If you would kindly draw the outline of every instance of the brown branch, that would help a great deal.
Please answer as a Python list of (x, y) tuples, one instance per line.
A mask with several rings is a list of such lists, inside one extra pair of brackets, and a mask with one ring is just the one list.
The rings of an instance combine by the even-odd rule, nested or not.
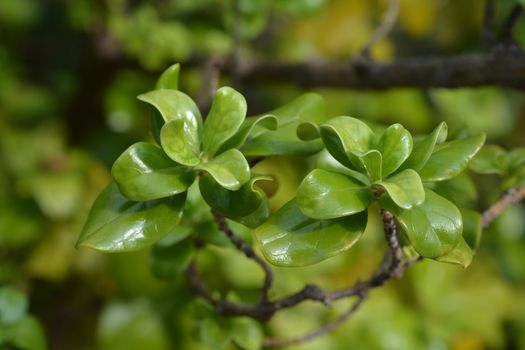
[(398, 17), (399, 11), (399, 0), (389, 0), (388, 7), (383, 21), (364, 46), (360, 54), (365, 57), (369, 57), (371, 48), (390, 33), (394, 27)]
[(257, 255), (249, 245), (243, 240), (233, 232), (227, 223), (224, 217), (216, 211), (212, 210), (213, 217), (219, 228), (228, 238), (234, 245), (238, 250), (242, 251), (247, 258), (254, 261), (263, 269), (265, 276), (261, 293), (259, 304), (267, 304), (268, 302), (269, 291), (271, 287), (273, 280), (273, 273), (270, 267), (263, 258)]
[(496, 218), (500, 216), (505, 209), (520, 202), (525, 199), (525, 186), (524, 188), (512, 189), (508, 191), (504, 194), (494, 203), (486, 210), (482, 213), (482, 227), (487, 228)]
[[(525, 90), (525, 52), (517, 47), (499, 46), (488, 54), (472, 53), (453, 56), (420, 57), (399, 59), (391, 63), (383, 63), (367, 60), (361, 60), (350, 63), (341, 63), (321, 61), (317, 62), (292, 63), (275, 60), (269, 61), (244, 61), (239, 72), (241, 80), (251, 82), (277, 82), (290, 83), (304, 87), (331, 87), (363, 89), (386, 89), (398, 87), (416, 87), (420, 88), (443, 87), (450, 88), (494, 85)], [(232, 71), (227, 63), (224, 70)]]

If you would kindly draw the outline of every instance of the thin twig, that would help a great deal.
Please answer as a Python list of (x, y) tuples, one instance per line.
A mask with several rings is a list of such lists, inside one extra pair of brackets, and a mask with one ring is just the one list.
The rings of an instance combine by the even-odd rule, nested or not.
[(261, 292), (260, 304), (267, 304), (269, 299), (269, 291), (271, 287), (273, 280), (273, 273), (268, 263), (255, 253), (253, 249), (243, 240), (232, 231), (228, 224), (223, 216), (214, 210), (212, 210), (213, 217), (219, 228), (228, 238), (234, 245), (238, 250), (242, 251), (247, 258), (255, 261), (263, 270), (265, 274), (263, 285)]
[(363, 303), (366, 298), (366, 295), (360, 295), (357, 301), (346, 311), (342, 314), (336, 319), (329, 323), (311, 332), (299, 337), (291, 338), (265, 338), (263, 342), (263, 347), (291, 346), (292, 345), (303, 344), (329, 332), (333, 330), (342, 324), (356, 312)]
[(482, 33), (481, 32), (482, 38), (482, 42), (486, 49), (490, 49), (494, 45), (495, 39), (495, 26), (494, 22), (495, 18), (495, 0), (486, 0), (485, 4), (484, 13), (484, 17)]
[(520, 202), (525, 199), (525, 187), (521, 188), (517, 188), (511, 189), (505, 193), (494, 203), (486, 210), (482, 213), (482, 227), (487, 228), (496, 218), (500, 216), (505, 209)]
[(518, 4), (513, 7), (513, 8), (510, 13), (505, 22), (503, 25), (500, 37), (501, 40), (508, 43), (508, 42), (512, 42), (513, 36), (512, 32), (517, 21), (520, 16), (523, 12), (523, 6), (519, 4)]
[(388, 7), (384, 18), (380, 26), (376, 30), (363, 47), (360, 54), (365, 57), (369, 57), (371, 48), (384, 38), (391, 32), (395, 25), (398, 17), (399, 11), (399, 0), (389, 0)]

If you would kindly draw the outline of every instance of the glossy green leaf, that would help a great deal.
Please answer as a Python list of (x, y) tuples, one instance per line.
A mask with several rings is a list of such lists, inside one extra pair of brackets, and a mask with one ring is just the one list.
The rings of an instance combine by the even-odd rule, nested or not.
[(383, 157), (381, 153), (377, 150), (369, 150), (361, 155), (359, 158), (367, 173), (371, 181), (376, 181), (381, 179), (383, 175)]
[(384, 181), (377, 183), (384, 188), (392, 200), (400, 207), (405, 209), (409, 209), (416, 205), (422, 204), (425, 199), (425, 193), (423, 185), (419, 176), (413, 169), (408, 169), (389, 177)]
[(287, 155), (307, 155), (319, 152), (322, 148), (322, 142), (318, 140), (305, 141), (300, 139), (297, 135), (297, 128), (305, 122), (320, 123), (324, 121), (325, 115), (324, 108), (325, 110), (324, 100), (317, 94), (309, 93), (301, 96), (287, 104), (266, 114), (275, 115), (278, 120), (279, 128), (274, 131), (262, 129), (260, 126), (254, 127), (253, 134), (248, 137), (241, 150), (245, 155), (250, 156)]
[(232, 341), (243, 349), (248, 350), (260, 350), (262, 346), (264, 334), (258, 322), (252, 319), (245, 317), (241, 318), (235, 318), (232, 322), (231, 328), (232, 330)]
[(165, 123), (165, 122), (160, 112), (152, 107), (150, 107), (150, 125), (152, 137), (159, 146), (161, 145), (161, 141), (160, 136), (161, 130)]
[(24, 317), (27, 311), (28, 305), (27, 297), (22, 293), (16, 289), (8, 286), (0, 287), (0, 330), (2, 326), (14, 324), (20, 320)]
[(442, 142), (446, 139), (448, 130), (447, 124), (445, 122), (441, 122), (432, 132), (432, 133), (423, 137), (414, 139), (412, 151), (410, 155), (406, 161), (402, 164), (400, 168), (401, 170), (408, 169), (413, 169), (417, 171), (424, 167), (431, 155), (434, 150), (436, 144)]
[(299, 124), (296, 131), (298, 138), (304, 141), (308, 141), (316, 139), (320, 137), (320, 127), (316, 124), (312, 122), (305, 122), (300, 124)]
[(503, 174), (507, 171), (508, 165), (508, 156), (506, 151), (502, 148), (498, 146), (494, 145), (484, 145), (481, 149), (472, 159), (469, 164), (469, 168), (474, 171), (481, 174)]
[(321, 135), (324, 143), (327, 149), (335, 159), (344, 165), (357, 170), (365, 170), (358, 156), (359, 157), (370, 149), (374, 136), (372, 130), (363, 122), (355, 118), (345, 116), (341, 116), (330, 119), (327, 123), (321, 125)]
[(180, 72), (180, 64), (177, 63), (171, 66), (164, 71), (161, 75), (156, 84), (156, 88), (157, 90), (161, 89), (165, 89), (178, 90), (178, 83)]
[(336, 219), (318, 221), (305, 216), (299, 208), (294, 198), (272, 215), (268, 221), (255, 230), (255, 235), (267, 260), (274, 265), (283, 266), (304, 266), (317, 263), (347, 250), (358, 241), (365, 229), (367, 222), (367, 212)]
[(196, 168), (207, 172), (224, 188), (234, 191), (239, 189), (244, 184), (250, 180), (250, 170), (249, 165), (241, 152), (236, 149), (232, 149), (223, 153), (206, 163), (199, 164)]
[(335, 173), (320, 169), (315, 169), (307, 175), (300, 185), (297, 191), (297, 202), (300, 208), (305, 215), (311, 218), (318, 219), (328, 219), (337, 218), (361, 212), (367, 209), (372, 200), (372, 194), (369, 188), (349, 177), (339, 173)]
[[(12, 345), (7, 347), (5, 349), (41, 350), (47, 350), (45, 333), (41, 325), (37, 319), (31, 316), (26, 316), (8, 327), (0, 327), (0, 343), (3, 338), (6, 343)], [(0, 347), (4, 344), (0, 344)]]
[(99, 196), (93, 205), (79, 239), (76, 245), (90, 247), (98, 250), (111, 252), (139, 250), (154, 243), (168, 234), (176, 227), (180, 219), (186, 195), (185, 193), (163, 199), (144, 202), (134, 202), (130, 201), (120, 193), (116, 184), (111, 182)]
[(449, 180), (439, 182), (432, 188), (434, 192), (450, 200), (459, 207), (471, 207), (475, 206), (478, 196), (476, 186), (470, 176), (465, 173), (462, 173), (457, 176)]
[(149, 266), (151, 271), (157, 278), (168, 279), (174, 279), (182, 275), (182, 274), (191, 262), (194, 256), (194, 246), (192, 241), (188, 239), (179, 241), (177, 236), (172, 236), (168, 235), (168, 236), (154, 244), (150, 252), (149, 261)]
[(361, 173), (346, 167), (335, 159), (325, 148), (324, 150), (319, 153), (316, 164), (316, 168), (318, 168), (347, 175), (357, 180), (361, 183), (365, 185), (370, 186), (371, 184), (368, 178), (365, 174)]
[(525, 147), (517, 147), (519, 148), (512, 149), (508, 154), (508, 165), (510, 170), (513, 170), (519, 167), (524, 164), (525, 164)]
[(112, 175), (120, 190), (127, 198), (136, 201), (143, 201), (162, 198), (184, 192), (192, 183), (195, 177), (195, 171), (176, 163), (165, 154), (162, 149), (154, 145), (143, 142), (139, 142), (128, 148), (115, 162), (112, 168)]
[(470, 248), (475, 252), (480, 244), (482, 232), (482, 218), (481, 214), (475, 211), (466, 209), (462, 209), (461, 211), (463, 223), (463, 232), (462, 236)]
[(213, 156), (222, 145), (238, 131), (246, 116), (247, 106), (245, 98), (241, 94), (229, 87), (223, 87), (216, 91), (210, 111), (206, 119), (203, 130), (203, 150), (206, 155)]
[(387, 176), (399, 168), (402, 163), (408, 158), (412, 151), (413, 143), (411, 134), (400, 124), (393, 124), (386, 129), (381, 137), (377, 147), (383, 158), (382, 176)]
[(211, 175), (205, 174), (200, 177), (199, 186), (202, 196), (208, 205), (226, 217), (240, 222), (250, 227), (255, 227), (259, 225), (267, 219), (269, 215), (268, 203), (264, 192), (256, 187), (255, 183), (259, 180), (268, 180), (267, 178), (261, 177), (254, 177), (237, 191), (231, 191), (226, 189), (218, 184)]
[(152, 105), (159, 111), (166, 122), (181, 119), (187, 121), (188, 127), (197, 130), (202, 126), (202, 118), (199, 110), (194, 101), (187, 95), (180, 91), (176, 90), (162, 89), (164, 90), (154, 90), (144, 94), (139, 95), (138, 99)]
[(215, 317), (209, 317), (200, 322), (199, 333), (199, 337), (201, 342), (206, 345), (212, 349), (218, 349), (216, 350), (224, 349), (231, 341), (231, 330), (224, 326), (219, 323)]
[(470, 264), (473, 257), (473, 253), (471, 249), (464, 239), (462, 238), (453, 250), (442, 256), (436, 258), (437, 261), (442, 262), (454, 264), (462, 266), (463, 268), (467, 268)]
[(465, 169), (468, 163), (481, 148), (485, 140), (485, 134), (481, 134), (471, 137), (444, 143), (435, 147), (436, 148), (424, 167), (419, 172), (423, 181), (443, 181), (455, 177)]
[(188, 122), (182, 119), (178, 119), (166, 123), (161, 130), (161, 144), (163, 149), (168, 156), (176, 162), (188, 166), (194, 166), (200, 163), (200, 140), (195, 129), (188, 127)]
[(455, 205), (443, 197), (439, 196), (429, 189), (425, 189), (425, 200), (422, 204), (415, 206), (410, 209), (403, 209), (394, 204), (388, 197), (383, 196), (380, 201), (382, 206), (389, 210), (394, 214), (409, 238), (411, 243), (418, 253), (424, 257), (429, 258), (435, 258), (440, 257), (450, 252), (458, 244), (462, 237), (463, 226), (461, 213)]
[(221, 153), (229, 149), (234, 148), (240, 148), (246, 141), (250, 136), (254, 137), (256, 133), (260, 133), (265, 131), (265, 129), (270, 130), (276, 130), (278, 126), (278, 122), (277, 117), (269, 114), (257, 117), (252, 117), (245, 119), (236, 133), (221, 146), (218, 152)]

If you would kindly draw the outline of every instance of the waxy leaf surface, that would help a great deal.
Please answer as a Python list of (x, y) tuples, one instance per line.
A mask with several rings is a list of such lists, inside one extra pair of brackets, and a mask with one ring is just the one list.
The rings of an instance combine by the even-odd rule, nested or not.
[(377, 183), (384, 188), (392, 200), (400, 207), (405, 209), (409, 209), (415, 205), (421, 204), (425, 198), (425, 191), (421, 180), (417, 172), (411, 169), (408, 169), (389, 177), (384, 181)]
[(382, 176), (384, 177), (389, 175), (400, 167), (401, 164), (408, 158), (412, 151), (413, 143), (411, 134), (400, 124), (393, 124), (386, 129), (381, 138), (377, 147), (382, 156), (383, 165), (382, 168)]
[(180, 219), (185, 200), (185, 193), (168, 198), (144, 202), (132, 202), (121, 194), (116, 184), (111, 182), (99, 196), (93, 205), (79, 239), (77, 245), (90, 247), (98, 250), (110, 252), (131, 251), (141, 249), (154, 243), (168, 234), (176, 227)]
[(160, 133), (162, 147), (168, 156), (176, 162), (188, 166), (194, 166), (200, 163), (200, 140), (196, 130), (190, 126), (184, 119), (177, 119), (166, 123), (162, 128)]
[(162, 198), (184, 192), (191, 184), (195, 177), (195, 171), (176, 163), (165, 154), (162, 149), (154, 145), (143, 142), (139, 142), (128, 148), (115, 162), (112, 168), (112, 175), (122, 194), (133, 201), (144, 201)]
[(215, 94), (211, 108), (204, 124), (203, 133), (203, 150), (206, 155), (213, 156), (221, 146), (225, 142), (236, 133), (246, 117), (247, 106), (245, 98), (241, 94), (229, 87), (221, 87)]
[(165, 70), (161, 75), (156, 84), (156, 90), (165, 89), (178, 90), (178, 83), (180, 72), (180, 64), (174, 64)]
[(403, 209), (394, 204), (391, 200), (384, 196), (380, 200), (382, 206), (389, 210), (394, 214), (406, 233), (411, 243), (417, 252), (424, 257), (429, 258), (438, 258), (448, 253), (454, 249), (461, 239), (463, 227), (461, 214), (458, 208), (451, 202), (428, 189), (425, 189), (425, 200), (422, 204), (415, 206), (410, 209)]
[(207, 172), (224, 188), (234, 191), (239, 189), (244, 184), (250, 180), (250, 170), (249, 165), (241, 152), (236, 149), (231, 149), (214, 158), (206, 163), (202, 163), (197, 166), (197, 169), (203, 170)]
[(400, 169), (413, 169), (418, 171), (425, 165), (432, 154), (437, 143), (442, 142), (446, 139), (448, 127), (447, 127), (446, 123), (442, 122), (433, 130), (431, 134), (415, 139), (413, 147), (409, 157), (401, 166)]
[(418, 172), (423, 181), (443, 181), (455, 177), (467, 167), (468, 163), (481, 148), (485, 140), (485, 134), (481, 134), (467, 138), (448, 142), (436, 146), (434, 151), (424, 167)]
[(321, 219), (326, 219), (337, 218), (361, 212), (367, 209), (372, 200), (371, 190), (359, 182), (345, 175), (320, 169), (315, 169), (307, 175), (300, 185), (297, 191), (297, 202), (303, 213), (310, 218)]
[(268, 221), (255, 230), (255, 235), (267, 260), (277, 266), (304, 266), (317, 263), (347, 250), (358, 241), (365, 229), (367, 222), (367, 211), (342, 218), (318, 221), (305, 216), (299, 208), (294, 198), (272, 215)]

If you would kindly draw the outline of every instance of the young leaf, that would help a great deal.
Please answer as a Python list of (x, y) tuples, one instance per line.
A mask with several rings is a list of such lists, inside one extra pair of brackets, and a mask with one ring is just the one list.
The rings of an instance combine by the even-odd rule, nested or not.
[(258, 131), (259, 133), (264, 132), (265, 129), (270, 130), (276, 130), (278, 126), (278, 121), (276, 117), (270, 114), (257, 117), (252, 117), (245, 119), (239, 128), (235, 135), (234, 135), (224, 143), (222, 145), (219, 149), (218, 153), (221, 153), (229, 149), (236, 148), (240, 148), (246, 141), (248, 137), (253, 136)]
[(163, 149), (168, 156), (176, 162), (188, 166), (194, 166), (200, 163), (200, 141), (197, 130), (188, 125), (188, 122), (182, 119), (177, 119), (166, 123), (161, 130), (161, 144)]
[(250, 170), (249, 165), (241, 152), (236, 149), (232, 149), (223, 153), (206, 163), (199, 164), (196, 168), (207, 172), (223, 187), (232, 191), (238, 190), (244, 184), (250, 180)]
[(383, 175), (383, 157), (381, 153), (377, 150), (369, 150), (360, 156), (361, 163), (362, 163), (371, 181), (377, 181), (381, 179)]
[(468, 163), (481, 148), (485, 140), (485, 134), (480, 134), (464, 139), (456, 140), (438, 145), (426, 164), (419, 172), (423, 181), (443, 181), (455, 177), (465, 169)]
[(362, 171), (364, 168), (358, 156), (368, 151), (373, 140), (374, 134), (368, 126), (360, 120), (351, 117), (343, 116), (330, 119), (327, 123), (321, 125), (321, 135), (324, 143), (327, 149), (335, 159), (344, 165), (351, 168)]
[(342, 174), (319, 169), (315, 169), (307, 175), (300, 185), (297, 191), (297, 202), (303, 213), (310, 218), (319, 219), (328, 219), (337, 218), (361, 212), (367, 209), (372, 200), (372, 195), (370, 189), (353, 179)]
[(357, 180), (363, 184), (369, 186), (371, 185), (368, 177), (364, 174), (351, 169), (345, 166), (339, 162), (325, 149), (319, 153), (316, 164), (316, 168), (322, 169), (333, 172), (344, 174), (353, 178)]
[(234, 343), (235, 343), (243, 349), (248, 350), (260, 350), (262, 347), (263, 337), (264, 335), (260, 325), (255, 320), (248, 318), (244, 317), (242, 318), (235, 318), (232, 322), (231, 328), (232, 330), (232, 339)]
[(472, 159), (469, 164), (469, 168), (475, 172), (481, 174), (497, 174), (501, 175), (507, 172), (508, 164), (508, 156), (506, 151), (502, 148), (498, 146), (494, 145), (485, 145)]
[(178, 90), (178, 83), (180, 71), (180, 64), (177, 63), (171, 66), (164, 71), (161, 75), (156, 84), (156, 90), (165, 89)]
[(415, 139), (411, 154), (405, 162), (401, 165), (400, 170), (409, 169), (413, 169), (417, 171), (424, 167), (428, 160), (432, 154), (437, 143), (442, 142), (446, 139), (447, 135), (448, 128), (446, 122), (441, 122), (432, 132), (432, 133), (419, 139)]
[(319, 152), (322, 148), (322, 142), (319, 140), (305, 141), (300, 139), (297, 135), (297, 129), (301, 124), (306, 122), (321, 123), (324, 119), (324, 101), (318, 94), (308, 93), (301, 96), (289, 103), (279, 108), (267, 113), (278, 118), (279, 127), (276, 131), (266, 130), (259, 127), (254, 128), (254, 135), (247, 138), (241, 150), (245, 155), (250, 156), (287, 155), (307, 155)]
[(365, 229), (367, 222), (367, 211), (358, 214), (337, 219), (319, 221), (305, 216), (299, 208), (294, 198), (272, 215), (268, 221), (255, 230), (255, 236), (260, 244), (263, 254), (270, 263), (280, 266), (304, 266), (317, 263), (347, 250), (358, 241)]
[(223, 87), (216, 91), (210, 111), (204, 124), (203, 133), (203, 150), (206, 155), (213, 156), (221, 146), (225, 142), (236, 133), (246, 117), (247, 106), (245, 98), (241, 94), (229, 87)]
[(231, 330), (225, 327), (218, 322), (215, 317), (210, 317), (203, 320), (200, 324), (199, 331), (199, 335), (200, 341), (212, 349), (218, 349), (216, 350), (224, 349), (231, 341)]
[(192, 241), (187, 239), (179, 242), (178, 237), (174, 236), (172, 237), (168, 236), (154, 244), (150, 252), (149, 261), (150, 270), (158, 278), (167, 279), (171, 280), (180, 276), (189, 265), (194, 255), (194, 247)]
[(413, 143), (411, 134), (400, 124), (393, 124), (387, 128), (381, 137), (377, 149), (381, 153), (383, 162), (382, 171), (382, 176), (387, 176), (399, 168), (400, 165), (408, 158), (412, 151)]
[(405, 209), (409, 209), (415, 205), (421, 204), (425, 198), (425, 193), (423, 185), (419, 176), (413, 169), (408, 169), (389, 177), (383, 181), (377, 183), (385, 189), (392, 200), (400, 207)]
[(202, 118), (199, 110), (194, 101), (189, 96), (178, 90), (154, 90), (144, 94), (139, 95), (138, 99), (154, 106), (161, 114), (165, 122), (180, 119), (188, 121), (188, 127), (199, 129), (202, 125)]
[(250, 227), (256, 227), (266, 220), (269, 215), (268, 203), (264, 194), (261, 190), (255, 187), (255, 182), (261, 179), (260, 177), (255, 177), (236, 191), (230, 191), (219, 185), (210, 174), (205, 174), (200, 177), (199, 184), (200, 191), (202, 196), (208, 205), (226, 217), (244, 223)]
[(435, 258), (440, 257), (448, 253), (454, 249), (461, 239), (462, 235), (463, 226), (461, 213), (457, 207), (445, 198), (438, 195), (429, 189), (425, 189), (425, 200), (422, 204), (415, 206), (410, 209), (403, 209), (394, 204), (388, 197), (384, 196), (380, 199), (381, 205), (392, 212), (394, 214), (409, 238), (411, 243), (418, 253), (424, 257), (429, 258)]
[(158, 146), (143, 142), (139, 142), (128, 148), (114, 163), (112, 169), (112, 175), (122, 194), (133, 201), (144, 201), (162, 198), (177, 194), (185, 191), (192, 183), (195, 177), (195, 171), (176, 163), (171, 159)]
[(464, 239), (462, 238), (453, 250), (442, 256), (436, 258), (435, 261), (444, 262), (459, 265), (466, 269), (470, 264), (473, 257), (473, 253), (471, 249)]
[(152, 244), (168, 234), (176, 227), (180, 219), (185, 200), (185, 193), (163, 199), (144, 202), (131, 202), (120, 193), (116, 184), (111, 182), (99, 196), (94, 203), (76, 246), (87, 246), (98, 250), (112, 252), (138, 250)]

